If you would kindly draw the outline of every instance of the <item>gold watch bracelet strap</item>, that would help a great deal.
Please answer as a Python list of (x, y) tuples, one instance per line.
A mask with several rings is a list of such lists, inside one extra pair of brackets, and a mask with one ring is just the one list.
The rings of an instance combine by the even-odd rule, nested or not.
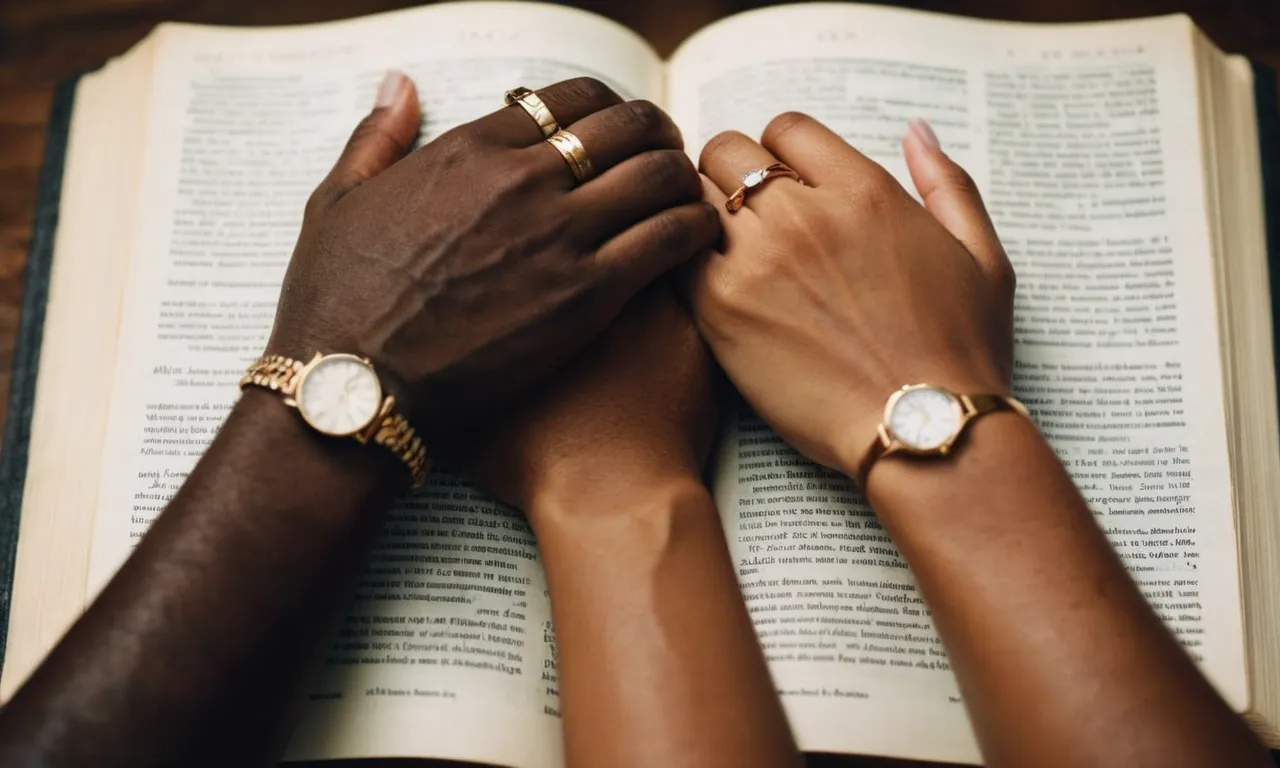
[(291, 396), (293, 395), (297, 376), (304, 367), (304, 363), (281, 355), (266, 355), (252, 363), (240, 380), (239, 385), (241, 389), (249, 385), (259, 386)]
[[(404, 463), (410, 472), (412, 485), (416, 488), (425, 484), (429, 468), (428, 453), (424, 444), (408, 420), (396, 411), (394, 397), (387, 395), (375, 420), (376, 426), (370, 438), (357, 436), (357, 440), (364, 443), (369, 439), (391, 451)], [(302, 361), (280, 355), (266, 355), (251, 364), (239, 382), (240, 389), (252, 385), (279, 392), (290, 399), (295, 395), (298, 374), (306, 367)]]
[(408, 420), (394, 410), (394, 398), (388, 396), (378, 422), (378, 426), (372, 438), (373, 442), (386, 448), (396, 455), (406, 466), (410, 473), (413, 488), (419, 488), (425, 484), (429, 469), (427, 449)]
[[(992, 394), (981, 394), (977, 395), (956, 395), (964, 410), (964, 420), (962, 429), (974, 418), (987, 413), (1002, 411), (1010, 411), (1018, 413), (1027, 418), (1031, 418), (1030, 413), (1024, 404), (1012, 397)], [(854, 478), (859, 488), (865, 491), (870, 471), (881, 458), (894, 452), (889, 450), (892, 444), (892, 440), (882, 424), (877, 435), (859, 466)]]

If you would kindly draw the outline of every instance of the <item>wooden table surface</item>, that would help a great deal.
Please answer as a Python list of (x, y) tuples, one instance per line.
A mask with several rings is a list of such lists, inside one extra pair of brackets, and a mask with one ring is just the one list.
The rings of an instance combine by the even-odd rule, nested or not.
[[(81, 0), (0, 0), (0, 422), (5, 414), (36, 185), (52, 88), (56, 80), (77, 71), (95, 68), (110, 57), (125, 51), (160, 21), (171, 20), (230, 25), (292, 24), (349, 17), (415, 4), (396, 0)], [(1280, 65), (1280, 0), (972, 0), (911, 0), (892, 4), (967, 15), (1034, 21), (1074, 21), (1132, 17), (1180, 11), (1189, 13), (1221, 47)], [(610, 16), (644, 34), (664, 55), (699, 27), (725, 15), (768, 3), (746, 0), (582, 0), (576, 5)]]

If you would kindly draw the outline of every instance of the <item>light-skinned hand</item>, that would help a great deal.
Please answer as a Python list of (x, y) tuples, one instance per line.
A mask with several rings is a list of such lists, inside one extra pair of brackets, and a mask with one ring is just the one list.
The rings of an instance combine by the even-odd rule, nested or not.
[[(902, 145), (922, 206), (890, 174), (820, 122), (801, 114), (787, 113), (772, 120), (759, 143), (739, 133), (722, 133), (707, 144), (699, 160), (708, 199), (718, 206), (725, 231), (724, 248), (692, 264), (686, 276), (694, 317), (722, 367), (762, 418), (787, 441), (815, 461), (854, 476), (872, 444), (888, 396), (905, 385), (930, 382), (964, 394), (1007, 393), (1011, 374), (1014, 274), (972, 179), (942, 151), (927, 124), (913, 122)], [(805, 184), (780, 177), (749, 193), (745, 208), (731, 216), (723, 206), (745, 172), (781, 161), (799, 173)]]

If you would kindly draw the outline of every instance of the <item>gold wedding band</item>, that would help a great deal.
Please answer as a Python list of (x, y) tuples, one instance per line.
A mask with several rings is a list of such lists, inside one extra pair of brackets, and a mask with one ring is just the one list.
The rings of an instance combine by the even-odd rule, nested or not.
[(558, 122), (550, 110), (535, 92), (525, 87), (521, 86), (508, 91), (504, 95), (504, 106), (518, 105), (537, 123), (544, 139), (548, 139), (560, 129)]
[(578, 136), (566, 130), (561, 129), (546, 139), (562, 156), (568, 165), (579, 184), (589, 181), (595, 174), (591, 161), (581, 141)]
[(729, 214), (734, 214), (742, 208), (749, 192), (761, 186), (768, 180), (783, 177), (790, 178), (802, 184), (804, 183), (797, 172), (782, 163), (776, 163), (765, 168), (752, 170), (743, 175), (741, 179), (741, 185), (727, 200), (725, 206)]

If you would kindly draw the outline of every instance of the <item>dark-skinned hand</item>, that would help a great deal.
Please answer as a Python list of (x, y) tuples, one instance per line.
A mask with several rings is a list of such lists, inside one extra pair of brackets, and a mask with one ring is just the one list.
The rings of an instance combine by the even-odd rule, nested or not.
[(558, 83), (538, 93), (562, 126), (580, 136), (598, 175), (580, 186), (560, 153), (543, 140), (537, 124), (518, 106), (507, 107), (449, 131), (410, 153), (419, 129), (419, 104), (411, 81), (393, 72), (379, 93), (378, 106), (358, 127), (339, 161), (309, 200), (297, 248), (286, 274), (268, 352), (307, 360), (316, 352), (366, 355), (434, 449), (448, 434), (501, 407), (558, 366), (611, 322), (627, 301), (653, 278), (712, 244), (721, 232), (717, 214), (703, 199), (698, 173), (682, 150), (681, 134), (666, 113), (647, 101), (625, 101), (600, 82), (585, 78)]

